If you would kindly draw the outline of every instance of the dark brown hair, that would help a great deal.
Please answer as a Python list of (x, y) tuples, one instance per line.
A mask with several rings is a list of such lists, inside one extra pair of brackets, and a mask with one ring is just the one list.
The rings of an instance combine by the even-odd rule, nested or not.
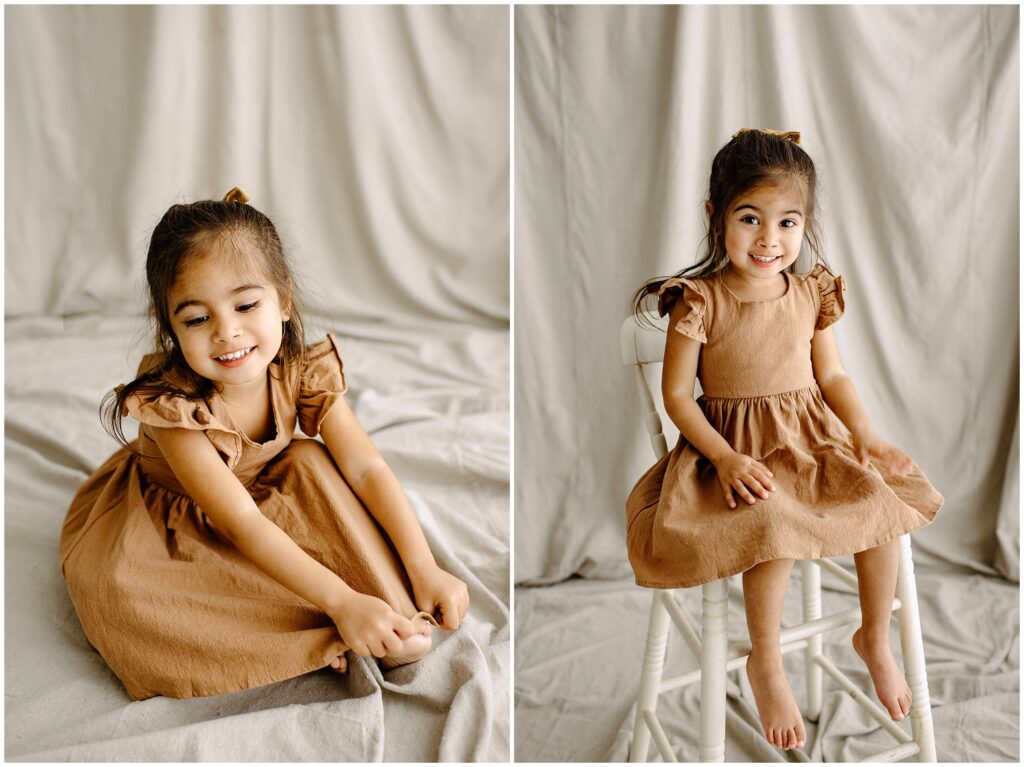
[(249, 198), (235, 188), (222, 201), (208, 200), (171, 205), (152, 232), (146, 260), (146, 274), (149, 296), (149, 313), (155, 327), (157, 363), (126, 385), (108, 393), (101, 404), (101, 418), (108, 433), (123, 445), (128, 445), (122, 427), (126, 402), (132, 394), (141, 393), (158, 396), (164, 394), (205, 401), (216, 391), (213, 383), (197, 374), (190, 368), (177, 344), (170, 317), (168, 297), (187, 260), (216, 251), (244, 262), (254, 260), (247, 253), (258, 253), (260, 263), (247, 263), (272, 283), (291, 318), (284, 323), (281, 347), (274, 361), (283, 365), (303, 362), (305, 353), (304, 326), (297, 303), (295, 286), (278, 233), (268, 217), (243, 201)]
[[(821, 252), (821, 236), (818, 222), (817, 175), (813, 161), (795, 141), (770, 132), (755, 129), (741, 131), (719, 150), (713, 160), (708, 186), (707, 200), (711, 207), (705, 239), (707, 252), (703, 259), (673, 275), (649, 280), (633, 295), (631, 306), (636, 317), (644, 316), (644, 306), (648, 296), (657, 293), (668, 279), (683, 277), (699, 278), (717, 273), (729, 263), (724, 244), (725, 216), (730, 207), (741, 195), (761, 186), (795, 184), (803, 196), (805, 212), (804, 241), (815, 264), (820, 263), (832, 273)], [(793, 264), (786, 271), (793, 271)]]

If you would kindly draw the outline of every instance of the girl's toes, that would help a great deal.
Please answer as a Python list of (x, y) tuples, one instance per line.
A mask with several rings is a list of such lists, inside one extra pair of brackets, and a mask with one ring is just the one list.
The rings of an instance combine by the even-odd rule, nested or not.
[(347, 658), (343, 655), (339, 655), (330, 661), (330, 668), (338, 673), (343, 673), (347, 671)]

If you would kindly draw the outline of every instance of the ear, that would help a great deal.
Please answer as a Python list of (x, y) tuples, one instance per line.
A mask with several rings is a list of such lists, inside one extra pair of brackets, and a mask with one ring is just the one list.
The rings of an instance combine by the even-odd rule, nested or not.
[(713, 207), (711, 202), (708, 199), (705, 203), (705, 209), (708, 217), (711, 218), (713, 214)]

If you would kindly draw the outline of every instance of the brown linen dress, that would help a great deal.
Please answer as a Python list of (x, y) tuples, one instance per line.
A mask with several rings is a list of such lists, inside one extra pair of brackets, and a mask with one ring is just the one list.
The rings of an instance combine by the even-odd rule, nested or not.
[[(145, 458), (123, 447), (86, 481), (72, 502), (61, 534), (61, 562), (70, 595), (86, 635), (135, 700), (161, 695), (179, 698), (214, 695), (271, 683), (327, 666), (332, 658), (347, 650), (330, 617), (259, 570), (211, 527), (202, 511), (184, 491), (151, 437), (150, 427), (203, 430), (225, 462), (251, 494), (263, 514), (284, 530), (302, 549), (337, 574), (356, 591), (377, 596), (408, 618), (417, 614), (406, 573), (385, 534), (351, 490), (322, 442), (293, 436), (297, 420), (304, 433), (315, 436), (329, 408), (346, 389), (341, 362), (333, 336), (309, 347), (305, 370), (271, 365), (268, 372), (276, 436), (263, 443), (252, 442), (233, 424), (222, 400), (194, 401), (169, 395), (129, 397), (126, 410), (140, 423), (139, 438), (132, 444)], [(142, 361), (140, 372), (156, 363), (151, 355)]]
[(670, 332), (681, 333), (702, 343), (697, 375), (704, 393), (697, 401), (712, 426), (737, 450), (765, 464), (773, 474), (775, 492), (751, 505), (737, 497), (737, 509), (728, 509), (714, 466), (681, 435), (675, 447), (640, 478), (627, 500), (627, 547), (638, 585), (655, 588), (688, 588), (750, 569), (760, 562), (781, 558), (814, 559), (867, 550), (930, 524), (944, 501), (915, 463), (910, 473), (899, 477), (873, 457), (868, 468), (858, 463), (848, 431), (826, 404), (814, 378), (811, 357), (812, 333), (833, 324), (844, 312), (843, 281), (819, 265), (808, 275), (784, 273), (788, 289), (779, 299), (756, 302), (738, 300), (718, 275), (703, 279), (670, 278), (659, 291), (659, 311), (665, 315), (680, 298), (689, 310)]

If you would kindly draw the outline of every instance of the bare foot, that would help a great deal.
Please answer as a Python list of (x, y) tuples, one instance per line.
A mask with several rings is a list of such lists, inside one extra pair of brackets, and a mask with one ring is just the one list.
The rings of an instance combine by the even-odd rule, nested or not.
[(386, 656), (380, 659), (380, 665), (385, 671), (420, 660), (430, 650), (432, 643), (431, 625), (425, 620), (421, 618), (413, 618), (413, 622), (419, 632), (402, 641), (403, 647), (397, 652)]
[(852, 642), (855, 650), (867, 666), (879, 700), (895, 721), (901, 721), (909, 712), (912, 699), (912, 693), (892, 654), (887, 641), (874, 641), (859, 628), (853, 635)]
[(343, 652), (332, 660), (328, 667), (340, 674), (347, 672), (347, 660)]
[(784, 671), (781, 653), (776, 650), (769, 653), (751, 652), (746, 664), (747, 674), (765, 735), (768, 741), (777, 747), (783, 749), (802, 748), (805, 742), (806, 736), (803, 718), (794, 698)]

